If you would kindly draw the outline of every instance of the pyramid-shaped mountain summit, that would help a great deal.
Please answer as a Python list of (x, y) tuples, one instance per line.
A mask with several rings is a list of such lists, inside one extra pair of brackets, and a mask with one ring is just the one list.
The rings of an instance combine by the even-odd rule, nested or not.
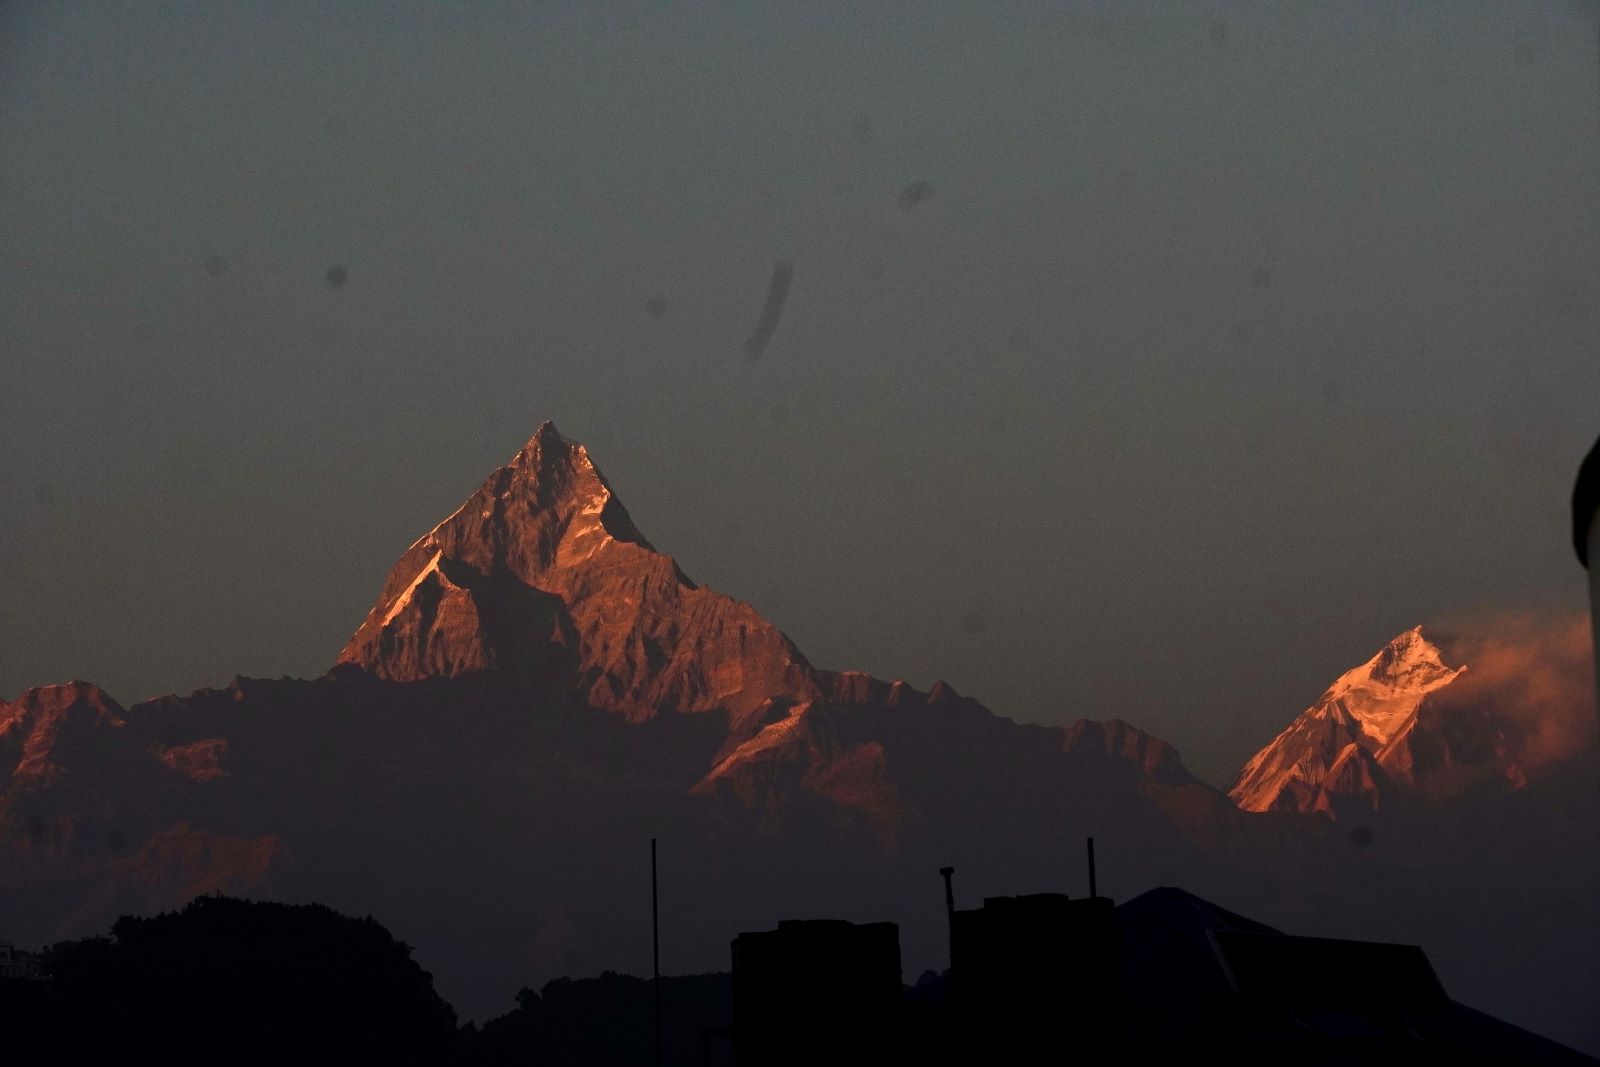
[(735, 731), (775, 694), (796, 702), (813, 698), (818, 690), (814, 673), (793, 643), (749, 605), (697, 585), (646, 540), (586, 450), (546, 421), (507, 465), (497, 468), (455, 512), (409, 547), (390, 571), (380, 597), (338, 658), (388, 680), (407, 681), (492, 669), (509, 672), (540, 688), (578, 688), (587, 704), (638, 721), (665, 712), (727, 711)]

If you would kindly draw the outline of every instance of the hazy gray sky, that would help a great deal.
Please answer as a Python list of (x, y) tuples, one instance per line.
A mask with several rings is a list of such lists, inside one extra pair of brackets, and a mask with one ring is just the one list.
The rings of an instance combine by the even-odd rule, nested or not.
[[(1600, 9), (1590, 2), (1419, 4), (105, 4), (7, 4), (0, 11), (0, 696), (73, 676), (99, 681), (125, 702), (247, 675), (320, 674), (360, 621), (397, 553), (450, 511), (546, 417), (589, 446), (644, 532), (697, 580), (755, 603), (821, 665), (952, 685), (1018, 720), (1122, 716), (1172, 741), (1200, 773), (1219, 783), (1342, 671), (1415, 622), (1505, 610), (1576, 611), (1585, 593), (1568, 541), (1567, 491), (1600, 422)], [(782, 321), (759, 360), (744, 351), (780, 256), (795, 266)]]

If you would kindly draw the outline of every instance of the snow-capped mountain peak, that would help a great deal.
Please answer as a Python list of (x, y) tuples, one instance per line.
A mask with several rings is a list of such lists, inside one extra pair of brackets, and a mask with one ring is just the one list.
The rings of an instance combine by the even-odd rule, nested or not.
[(774, 692), (804, 702), (818, 693), (808, 664), (788, 639), (750, 606), (699, 586), (645, 539), (586, 449), (545, 421), (507, 464), (496, 469), (452, 514), (411, 545), (397, 561), (371, 610), (338, 659), (397, 682), (496, 669), (534, 680), (576, 676), (591, 704), (636, 720), (664, 711), (727, 711), (739, 727), (760, 728), (744, 721)]
[(1372, 743), (1369, 748), (1387, 746), (1407, 725), (1426, 694), (1445, 686), (1466, 670), (1465, 666), (1451, 668), (1444, 663), (1439, 648), (1423, 636), (1421, 625), (1399, 634), (1367, 662), (1345, 673), (1324, 694), (1313, 708), (1336, 702), (1359, 724), (1363, 733)]
[[(1460, 677), (1467, 667), (1446, 665), (1440, 649), (1416, 626), (1396, 636), (1366, 662), (1341, 675), (1318, 699), (1244, 766), (1228, 793), (1242, 809), (1260, 811), (1287, 809), (1331, 812), (1346, 798), (1374, 808), (1380, 805), (1383, 782), (1371, 767), (1394, 772), (1397, 778), (1409, 778), (1410, 762), (1405, 748), (1425, 699)], [(1370, 768), (1357, 775), (1356, 767)]]

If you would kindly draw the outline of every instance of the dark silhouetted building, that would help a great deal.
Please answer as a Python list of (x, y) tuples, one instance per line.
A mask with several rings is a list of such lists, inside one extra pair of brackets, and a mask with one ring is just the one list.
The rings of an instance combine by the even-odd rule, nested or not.
[(1221, 1063), (1242, 1065), (1491, 1064), (1597, 1064), (1594, 1059), (1451, 1000), (1424, 951), (1418, 946), (1287, 935), (1174, 887), (1149, 891), (1117, 907), (1104, 897), (1072, 899), (1057, 893), (985, 899), (982, 908), (950, 912), (951, 968), (945, 976), (926, 975), (913, 989), (900, 987), (897, 929), (892, 925), (786, 921), (774, 932), (741, 935), (734, 943), (735, 1061), (742, 1067), (784, 1064), (910, 1063), (972, 1067), (993, 1064)]
[(781, 922), (776, 930), (740, 934), (732, 943), (734, 994), (734, 1040), (739, 1067), (768, 1067), (772, 1065), (893, 1063), (902, 1002), (900, 945), (897, 925), (887, 922), (858, 924), (837, 920), (795, 920)]
[(952, 912), (950, 991), (956, 1045), (969, 1055), (1007, 1063), (1064, 1062), (1122, 1044), (1124, 1035), (1116, 914), (1112, 900), (1102, 897), (1070, 899), (1064, 894), (1044, 893), (1020, 896), (986, 898), (982, 908)]
[(38, 957), (31, 953), (19, 950), (10, 941), (0, 941), (0, 979), (18, 979), (39, 978), (40, 970)]
[(1135, 1062), (1227, 1062), (1231, 1064), (1379, 1064), (1414, 1063), (1594, 1064), (1593, 1059), (1451, 1000), (1421, 948), (1409, 945), (1290, 936), (1178, 889), (1165, 887), (1147, 892), (1117, 908), (1129, 1042), (1124, 1055)]

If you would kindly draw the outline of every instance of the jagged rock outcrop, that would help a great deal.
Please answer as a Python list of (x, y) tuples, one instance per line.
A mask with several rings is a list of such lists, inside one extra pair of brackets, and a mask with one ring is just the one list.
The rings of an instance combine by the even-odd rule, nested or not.
[(69, 773), (57, 760), (59, 747), (97, 747), (101, 734), (124, 727), (124, 709), (98, 686), (77, 680), (63, 684), (37, 687), (24, 692), (15, 702), (0, 702), (0, 766), (8, 792), (48, 787)]

